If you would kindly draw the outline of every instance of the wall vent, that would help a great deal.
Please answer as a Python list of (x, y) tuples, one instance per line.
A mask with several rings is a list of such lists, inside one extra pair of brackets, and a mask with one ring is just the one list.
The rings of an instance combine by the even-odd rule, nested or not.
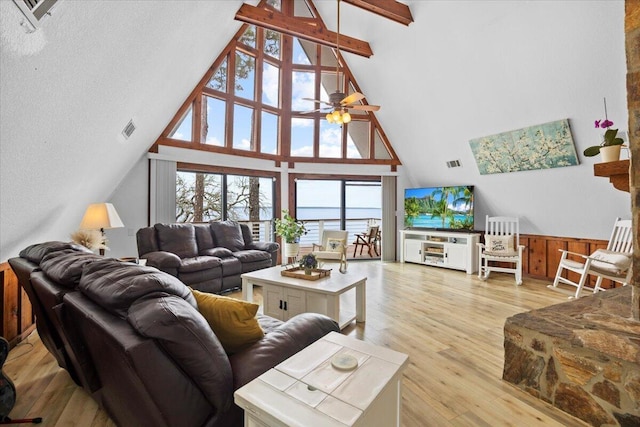
[(448, 168), (460, 167), (461, 165), (460, 161), (458, 160), (454, 160), (450, 161), (447, 161), (446, 163)]
[(135, 123), (134, 125), (133, 120), (130, 120), (127, 124), (122, 131), (122, 135), (127, 139), (132, 135), (136, 128)]
[(33, 28), (31, 32), (35, 31), (38, 27), (39, 21), (44, 17), (51, 14), (52, 7), (57, 3), (57, 0), (14, 0), (14, 2), (27, 19)]

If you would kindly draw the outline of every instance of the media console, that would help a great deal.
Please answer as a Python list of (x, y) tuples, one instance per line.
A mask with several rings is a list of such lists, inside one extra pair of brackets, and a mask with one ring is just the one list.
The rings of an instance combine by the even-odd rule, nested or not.
[(472, 274), (478, 271), (478, 245), (480, 233), (453, 232), (424, 230), (400, 230), (400, 263), (408, 262), (441, 267), (466, 271), (467, 274)]

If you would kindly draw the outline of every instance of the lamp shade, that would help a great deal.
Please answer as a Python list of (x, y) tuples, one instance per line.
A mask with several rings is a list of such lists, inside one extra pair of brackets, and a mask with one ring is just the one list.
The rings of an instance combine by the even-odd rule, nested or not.
[(89, 205), (85, 212), (84, 216), (80, 225), (80, 229), (101, 229), (120, 228), (124, 226), (117, 212), (111, 203), (100, 203)]

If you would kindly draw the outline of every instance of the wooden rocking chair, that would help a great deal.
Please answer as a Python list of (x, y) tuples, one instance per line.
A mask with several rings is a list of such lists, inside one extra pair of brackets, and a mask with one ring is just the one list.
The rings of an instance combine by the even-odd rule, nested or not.
[[(491, 271), (509, 273), (513, 273), (515, 276), (516, 285), (522, 285), (522, 264), (524, 245), (520, 245), (519, 234), (519, 219), (514, 217), (490, 217), (486, 215), (485, 239), (485, 243), (477, 243), (479, 249), (478, 256), (479, 267), (478, 276), (481, 280), (488, 280)], [(507, 267), (502, 265), (507, 263)]]
[[(560, 249), (562, 253), (553, 285), (548, 285), (547, 288), (569, 295), (570, 300), (579, 297), (582, 290), (590, 290), (594, 293), (604, 290), (601, 286), (602, 280), (606, 279), (620, 283), (624, 286), (628, 284), (631, 278), (631, 258), (633, 250), (633, 244), (632, 221), (616, 218), (611, 236), (606, 249), (598, 249), (589, 256)], [(578, 274), (578, 280), (575, 282), (564, 276), (565, 270)], [(558, 288), (559, 283), (567, 284), (576, 287), (575, 293), (571, 291)], [(587, 286), (587, 277), (590, 275), (597, 277), (594, 287)], [(576, 258), (581, 258), (580, 261), (569, 259), (568, 255), (572, 255)]]

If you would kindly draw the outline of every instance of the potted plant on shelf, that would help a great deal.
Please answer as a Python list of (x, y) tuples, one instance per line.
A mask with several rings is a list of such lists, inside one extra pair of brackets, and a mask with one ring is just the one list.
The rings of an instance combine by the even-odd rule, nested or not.
[(299, 240), (301, 236), (307, 233), (307, 231), (303, 222), (297, 220), (290, 215), (288, 210), (284, 209), (282, 212), (282, 218), (275, 218), (275, 233), (284, 240), (284, 252), (283, 256), (287, 258), (296, 257), (299, 252)]
[(605, 115), (605, 120), (596, 120), (595, 123), (596, 128), (606, 129), (605, 133), (603, 137), (603, 142), (599, 145), (586, 148), (583, 153), (585, 156), (590, 157), (600, 154), (603, 162), (619, 161), (620, 154), (620, 150), (624, 143), (623, 139), (617, 136), (618, 129), (610, 129), (615, 124), (607, 118), (606, 98), (604, 99)]

